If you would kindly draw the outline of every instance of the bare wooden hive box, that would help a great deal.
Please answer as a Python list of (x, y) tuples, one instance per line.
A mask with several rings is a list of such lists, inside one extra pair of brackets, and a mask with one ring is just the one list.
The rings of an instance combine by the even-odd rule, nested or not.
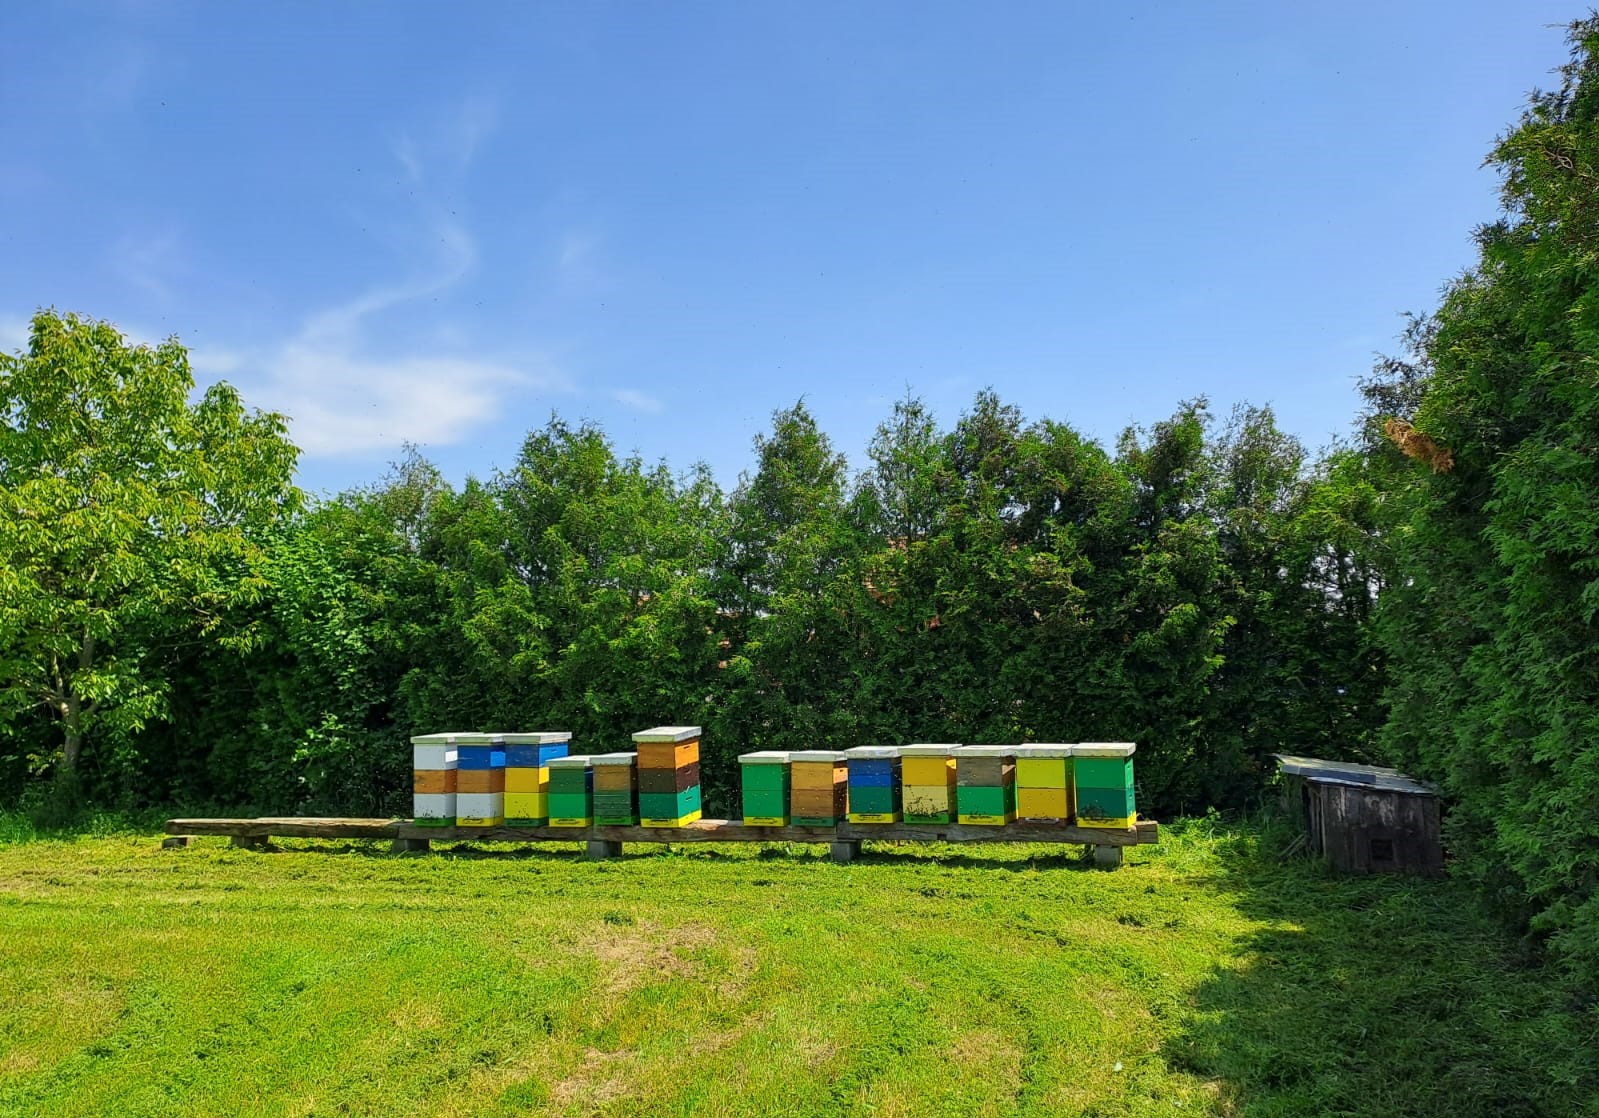
[(1310, 851), (1342, 871), (1359, 873), (1402, 872), (1436, 877), (1444, 874), (1440, 799), (1437, 788), (1388, 768), (1277, 754), (1284, 783), (1286, 806), (1304, 825)]

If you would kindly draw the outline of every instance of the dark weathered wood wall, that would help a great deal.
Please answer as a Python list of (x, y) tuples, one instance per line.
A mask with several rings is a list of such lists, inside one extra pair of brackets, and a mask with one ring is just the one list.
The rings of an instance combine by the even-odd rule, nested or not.
[(1440, 801), (1436, 796), (1332, 783), (1306, 782), (1308, 793), (1308, 825), (1311, 850), (1324, 856), (1334, 867), (1350, 872), (1404, 872), (1432, 876), (1443, 874)]

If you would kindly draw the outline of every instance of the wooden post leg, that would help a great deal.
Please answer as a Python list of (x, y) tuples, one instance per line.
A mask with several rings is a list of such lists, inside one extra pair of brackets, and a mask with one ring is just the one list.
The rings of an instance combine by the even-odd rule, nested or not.
[(1113, 869), (1123, 865), (1123, 848), (1118, 845), (1094, 845), (1093, 850), (1093, 860), (1096, 867), (1102, 869)]
[(853, 861), (859, 856), (861, 847), (859, 840), (836, 840), (831, 843), (831, 860), (837, 863), (847, 863)]
[(240, 848), (264, 848), (268, 842), (268, 836), (262, 835), (234, 835), (231, 840), (233, 846)]
[(586, 842), (586, 857), (590, 859), (602, 859), (618, 857), (622, 854), (622, 843), (618, 841), (598, 839), (591, 839)]
[(161, 845), (163, 849), (180, 849), (189, 847), (192, 842), (192, 836), (182, 835), (164, 837)]
[(431, 840), (424, 838), (395, 838), (391, 844), (391, 853), (425, 852), (431, 850)]

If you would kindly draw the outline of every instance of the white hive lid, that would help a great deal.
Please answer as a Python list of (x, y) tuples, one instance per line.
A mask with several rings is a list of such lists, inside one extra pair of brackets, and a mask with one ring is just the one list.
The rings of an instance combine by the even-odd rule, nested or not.
[(659, 726), (632, 734), (632, 740), (639, 743), (677, 743), (698, 739), (701, 735), (701, 726)]
[(901, 755), (899, 747), (877, 746), (860, 746), (844, 751), (845, 758), (855, 760), (894, 759)]
[(555, 732), (529, 732), (499, 733), (491, 735), (495, 742), (502, 742), (506, 744), (529, 745), (557, 744), (571, 741), (572, 736), (571, 732)]
[(414, 745), (482, 745), (493, 744), (493, 735), (475, 732), (446, 732), (426, 735), (413, 736), (410, 741)]
[(810, 751), (796, 751), (789, 754), (791, 762), (836, 762), (844, 759), (844, 753), (836, 751), (814, 750)]
[(1068, 744), (1051, 744), (1040, 743), (1015, 746), (1014, 755), (1019, 758), (1038, 759), (1058, 759), (1072, 757), (1075, 751), (1075, 746)]
[(784, 764), (789, 762), (791, 754), (786, 751), (758, 751), (738, 756), (740, 764)]
[(1010, 745), (972, 745), (964, 747), (956, 756), (960, 758), (992, 758), (1015, 757), (1017, 746)]
[[(630, 765), (635, 763), (637, 759), (637, 752), (615, 752), (599, 755), (590, 755), (589, 759), (593, 765)], [(551, 764), (560, 759), (552, 759)]]
[(549, 759), (548, 767), (553, 768), (588, 768), (593, 764), (594, 758), (589, 755), (576, 755)]
[(1105, 758), (1124, 758), (1129, 757), (1136, 751), (1136, 743), (1079, 743), (1073, 747), (1073, 756)]
[(963, 747), (958, 744), (926, 744), (920, 743), (900, 747), (900, 754), (905, 757), (914, 756), (948, 757), (956, 754)]

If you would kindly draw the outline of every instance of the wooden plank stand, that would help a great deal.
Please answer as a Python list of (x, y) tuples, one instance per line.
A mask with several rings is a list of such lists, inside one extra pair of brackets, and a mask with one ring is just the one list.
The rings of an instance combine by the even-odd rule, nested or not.
[(228, 836), (238, 848), (263, 848), (271, 837), (388, 840), (395, 854), (430, 851), (433, 841), (532, 842), (584, 842), (586, 857), (598, 859), (621, 856), (623, 843), (744, 842), (826, 843), (834, 862), (850, 862), (860, 857), (862, 840), (1078, 844), (1092, 848), (1094, 864), (1107, 869), (1121, 865), (1125, 846), (1158, 843), (1158, 823), (1142, 820), (1126, 830), (1019, 822), (1002, 826), (839, 823), (836, 827), (792, 826), (749, 826), (735, 820), (703, 819), (675, 827), (591, 826), (586, 828), (520, 827), (423, 827), (403, 819), (264, 817), (260, 818), (180, 818), (167, 821), (165, 846), (184, 845), (194, 836)]

